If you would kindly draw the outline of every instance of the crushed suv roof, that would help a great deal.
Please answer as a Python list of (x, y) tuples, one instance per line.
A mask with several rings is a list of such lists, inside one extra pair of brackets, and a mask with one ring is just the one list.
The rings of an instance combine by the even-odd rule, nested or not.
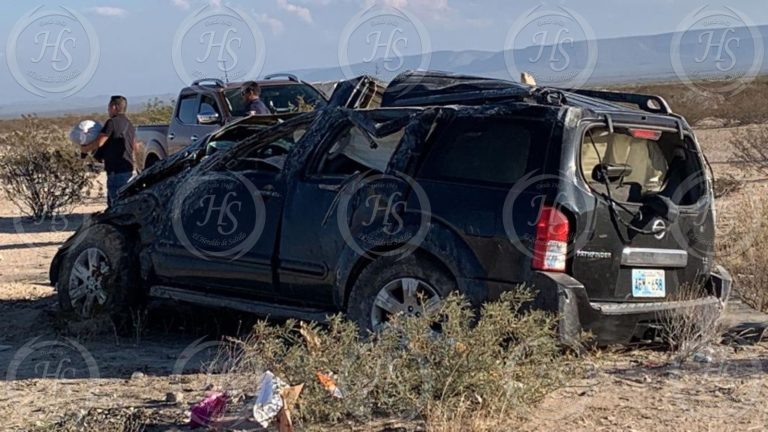
[(537, 87), (505, 80), (432, 71), (410, 71), (397, 76), (389, 85), (384, 93), (382, 105), (393, 107), (454, 104), (461, 105), (497, 101), (522, 100), (534, 98), (543, 103), (575, 106), (599, 112), (628, 112), (649, 113), (665, 115), (672, 113), (664, 99), (658, 96), (587, 90), (567, 89), (548, 87)]

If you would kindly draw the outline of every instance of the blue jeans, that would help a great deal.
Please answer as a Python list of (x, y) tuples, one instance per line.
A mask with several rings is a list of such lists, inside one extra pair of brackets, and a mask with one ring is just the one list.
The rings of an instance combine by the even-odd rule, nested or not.
[(107, 190), (108, 206), (111, 206), (117, 198), (118, 191), (128, 183), (132, 176), (132, 172), (127, 172), (125, 173), (115, 173), (107, 175)]

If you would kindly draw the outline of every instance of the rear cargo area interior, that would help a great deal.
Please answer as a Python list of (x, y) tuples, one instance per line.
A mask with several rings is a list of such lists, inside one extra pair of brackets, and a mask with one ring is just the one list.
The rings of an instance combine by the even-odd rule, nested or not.
[(613, 134), (603, 127), (589, 130), (582, 141), (581, 150), (581, 165), (583, 174), (589, 185), (598, 192), (606, 194), (606, 185), (594, 172), (600, 164), (619, 166), (625, 165), (629, 167), (628, 173), (619, 179), (612, 179), (610, 192), (613, 197), (621, 202), (638, 203), (650, 196), (657, 195), (665, 196), (680, 206), (688, 206), (697, 202), (706, 191), (706, 182), (700, 158), (690, 141), (682, 141), (678, 134), (665, 132), (657, 140), (634, 137), (627, 129), (616, 128)]

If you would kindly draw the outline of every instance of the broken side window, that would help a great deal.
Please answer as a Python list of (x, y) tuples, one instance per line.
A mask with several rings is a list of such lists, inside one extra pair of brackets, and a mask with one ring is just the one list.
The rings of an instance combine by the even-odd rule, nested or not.
[(337, 133), (329, 145), (324, 147), (315, 171), (315, 175), (334, 177), (345, 177), (368, 171), (385, 172), (404, 134), (404, 129), (402, 129), (383, 137), (373, 137), (356, 126), (348, 124)]

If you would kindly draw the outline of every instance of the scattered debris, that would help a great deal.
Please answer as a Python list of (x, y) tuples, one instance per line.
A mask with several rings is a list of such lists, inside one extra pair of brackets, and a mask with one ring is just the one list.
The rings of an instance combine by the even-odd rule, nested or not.
[(193, 429), (203, 427), (208, 427), (211, 423), (219, 418), (224, 412), (226, 408), (228, 400), (226, 393), (222, 392), (212, 392), (204, 399), (191, 408), (189, 425)]
[(693, 361), (699, 363), (704, 363), (709, 364), (714, 362), (714, 360), (712, 356), (702, 352), (696, 352), (693, 356)]
[(293, 432), (293, 426), (291, 412), (304, 388), (304, 384), (299, 384), (301, 385), (284, 388), (281, 392), (281, 396), (283, 401), (283, 407), (277, 415), (278, 431), (281, 432)]
[(307, 344), (310, 353), (314, 353), (320, 350), (321, 345), (320, 340), (317, 334), (312, 327), (301, 321), (299, 333), (304, 337)]
[(291, 411), (297, 402), (305, 384), (289, 387), (284, 381), (277, 377), (272, 372), (268, 371), (263, 375), (257, 391), (256, 397), (253, 408), (253, 417), (263, 428), (267, 428), (273, 419), (277, 419), (278, 430), (281, 432), (293, 432), (293, 425), (291, 415)]
[(184, 398), (184, 394), (180, 392), (167, 392), (165, 396), (165, 401), (169, 403), (179, 403), (183, 402)]
[(522, 72), (520, 82), (527, 85), (536, 86), (537, 84), (535, 79), (533, 75), (527, 72)]
[(332, 397), (340, 399), (344, 397), (342, 391), (338, 387), (336, 383), (336, 379), (334, 374), (332, 373), (325, 374), (317, 371), (316, 375), (321, 384), (328, 392)]
[(274, 419), (283, 407), (283, 401), (279, 391), (287, 385), (268, 370), (263, 375), (256, 394), (253, 409), (253, 416), (255, 420), (265, 428), (268, 426), (272, 419)]

